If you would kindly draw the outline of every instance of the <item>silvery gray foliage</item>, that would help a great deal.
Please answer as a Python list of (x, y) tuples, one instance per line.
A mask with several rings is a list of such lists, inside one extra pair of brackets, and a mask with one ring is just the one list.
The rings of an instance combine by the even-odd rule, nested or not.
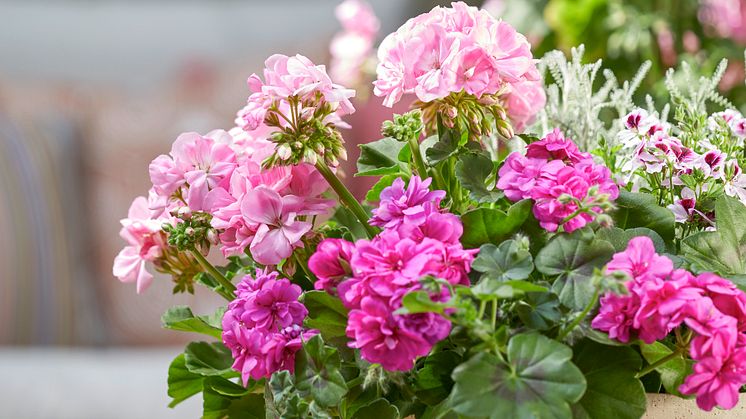
[[(539, 69), (543, 74), (548, 103), (540, 113), (533, 130), (544, 133), (555, 127), (562, 129), (565, 135), (573, 139), (582, 149), (589, 150), (597, 148), (602, 140), (607, 144), (615, 142), (616, 134), (622, 127), (621, 118), (634, 108), (633, 95), (651, 67), (650, 61), (643, 63), (633, 79), (620, 84), (618, 80), (611, 70), (602, 68), (602, 60), (587, 64), (583, 64), (584, 45), (571, 49), (571, 57), (569, 61), (564, 53), (557, 50), (548, 52), (540, 61)], [(601, 87), (594, 91), (594, 83), (599, 75), (599, 70), (605, 79)], [(601, 113), (609, 109), (613, 114), (610, 120), (602, 117)], [(648, 107), (654, 111), (652, 98), (647, 98)]]
[(735, 109), (732, 103), (718, 92), (718, 85), (724, 74), (728, 63), (727, 59), (722, 59), (719, 63), (712, 75), (708, 77), (703, 75), (696, 76), (688, 62), (682, 62), (679, 71), (671, 68), (666, 72), (665, 85), (669, 93), (672, 103), (676, 106), (686, 106), (692, 113), (699, 114), (707, 114), (707, 110), (706, 106), (708, 102), (715, 104), (725, 109)]

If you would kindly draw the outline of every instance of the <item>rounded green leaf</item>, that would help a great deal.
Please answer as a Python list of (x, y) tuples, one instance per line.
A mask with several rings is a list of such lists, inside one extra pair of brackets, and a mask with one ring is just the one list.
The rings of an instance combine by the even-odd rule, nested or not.
[(603, 240), (597, 239), (589, 229), (581, 229), (569, 234), (560, 234), (551, 239), (543, 249), (538, 253), (535, 263), (538, 271), (548, 276), (556, 276), (552, 288), (558, 295), (561, 303), (569, 308), (580, 311), (590, 302), (594, 293), (594, 286), (591, 280), (594, 269), (600, 268), (610, 260), (615, 251), (614, 247), (609, 243)]
[(487, 243), (499, 244), (517, 232), (528, 218), (531, 210), (531, 200), (523, 200), (512, 205), (509, 209), (507, 213), (497, 209), (487, 208), (479, 208), (465, 213), (460, 217), (464, 226), (464, 233), (461, 239), (462, 244), (467, 248), (475, 248)]
[(488, 417), (492, 419), (534, 417), (563, 419), (572, 417), (570, 404), (579, 401), (586, 389), (586, 381), (581, 372), (571, 361), (572, 351), (569, 347), (536, 333), (515, 335), (508, 343), (507, 361), (502, 361), (493, 354), (486, 352), (479, 353), (455, 369), (452, 375), (455, 383), (451, 396), (451, 403), (454, 411), (467, 417)]
[(584, 374), (587, 381), (587, 389), (580, 401), (573, 408), (575, 418), (604, 419), (610, 418), (623, 419), (638, 419), (644, 414), (646, 407), (646, 401), (645, 390), (641, 381), (634, 376), (641, 367), (642, 360), (636, 351), (629, 347), (623, 346), (607, 346), (587, 340), (581, 342), (574, 347), (574, 362)]

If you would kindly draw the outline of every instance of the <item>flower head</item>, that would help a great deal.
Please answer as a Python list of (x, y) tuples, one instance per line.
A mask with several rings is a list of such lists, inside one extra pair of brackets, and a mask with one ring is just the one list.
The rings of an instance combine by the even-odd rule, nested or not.
[(301, 291), (300, 287), (291, 283), (286, 279), (278, 279), (278, 273), (265, 270), (256, 271), (256, 278), (247, 275), (237, 287), (237, 296), (229, 305), (222, 319), (222, 341), (231, 351), (234, 361), (232, 368), (240, 373), (245, 386), (250, 379), (257, 380), (270, 377), (272, 373), (281, 370), (293, 371), (295, 354), (302, 346), (302, 341), (314, 336), (319, 331), (303, 329), (302, 323), (308, 312), (303, 304), (297, 301)]
[[(377, 79), (374, 83), (374, 93), (384, 98), (384, 105), (391, 107), (406, 94), (414, 94), (424, 107), (430, 110), (424, 113), (429, 131), (435, 119), (433, 113), (451, 113), (450, 109), (458, 109), (457, 113), (475, 134), (489, 133), (483, 131), (482, 123), (485, 113), (470, 106), (494, 109), (493, 115), (505, 115), (502, 105), (513, 103), (520, 109), (516, 109), (517, 123), (522, 124), (530, 120), (546, 98), (535, 83), (540, 77), (535, 65), (528, 40), (507, 23), (495, 19), (486, 11), (471, 7), (462, 2), (454, 2), (450, 8), (437, 7), (428, 12), (411, 19), (383, 40), (378, 51)], [(449, 100), (462, 92), (477, 101)], [(530, 105), (520, 99), (531, 97), (536, 106)], [(512, 101), (505, 95), (514, 95)]]
[(380, 203), (378, 208), (373, 210), (373, 216), (370, 221), (370, 225), (392, 228), (404, 223), (421, 224), (425, 219), (429, 208), (426, 204), (433, 204), (436, 208), (445, 196), (445, 191), (438, 190), (432, 191), (428, 190), (433, 179), (428, 178), (424, 180), (414, 175), (405, 189), (403, 179), (397, 178), (391, 185), (383, 190), (380, 195)]

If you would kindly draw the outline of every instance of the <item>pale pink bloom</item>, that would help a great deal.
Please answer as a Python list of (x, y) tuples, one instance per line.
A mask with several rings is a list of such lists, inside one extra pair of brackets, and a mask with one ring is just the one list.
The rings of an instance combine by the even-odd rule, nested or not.
[(292, 254), (294, 248), (303, 246), (301, 239), (312, 227), (310, 223), (296, 220), (298, 208), (296, 200), (291, 196), (282, 197), (275, 191), (265, 186), (260, 186), (255, 189), (248, 191), (241, 205), (241, 212), (247, 220), (258, 225), (256, 232), (250, 246), (252, 256), (257, 262), (267, 265), (275, 265)]
[[(403, 94), (414, 93), (421, 100), (427, 102), (444, 97), (451, 93), (464, 91), (478, 97), (485, 94), (494, 94), (504, 88), (521, 97), (539, 97), (534, 93), (523, 93), (524, 89), (536, 89), (522, 82), (539, 80), (540, 76), (536, 68), (527, 39), (506, 23), (495, 19), (488, 12), (469, 6), (462, 2), (454, 2), (450, 8), (436, 7), (429, 12), (410, 19), (395, 32), (387, 36), (381, 44), (378, 51), (377, 79), (374, 83), (376, 95), (384, 97), (384, 106), (391, 106), (400, 100)], [(530, 120), (533, 115), (522, 115), (522, 119)], [(517, 115), (529, 108), (522, 103), (523, 108)]]
[(323, 65), (315, 65), (307, 58), (301, 55), (290, 57), (279, 54), (274, 54), (265, 61), (264, 82), (255, 74), (249, 78), (249, 86), (254, 93), (249, 99), (249, 106), (255, 103), (264, 108), (274, 101), (287, 101), (288, 97), (295, 96), (306, 99), (313, 100), (316, 93), (320, 94), (331, 107), (342, 115), (354, 112), (354, 108), (349, 99), (355, 96), (355, 92), (332, 82)]
[(702, 171), (706, 177), (711, 177), (715, 179), (721, 179), (723, 176), (723, 172), (725, 161), (727, 156), (719, 150), (710, 150), (699, 157), (694, 163), (694, 167)]
[(380, 27), (380, 23), (371, 6), (366, 1), (360, 0), (345, 0), (335, 8), (335, 15), (337, 19), (341, 24), (344, 30), (350, 32), (366, 34), (373, 36), (377, 33)]
[(731, 39), (742, 44), (746, 43), (746, 0), (701, 0), (698, 16), (700, 21), (710, 28), (714, 30), (718, 36)]
[(146, 263), (156, 261), (162, 254), (167, 245), (165, 233), (161, 229), (166, 219), (152, 219), (147, 199), (141, 196), (136, 198), (132, 203), (128, 212), (128, 217), (121, 220), (122, 228), (119, 235), (129, 244), (115, 257), (112, 274), (124, 283), (135, 282), (138, 295), (143, 292), (152, 284), (153, 276), (146, 268)]
[(155, 192), (163, 196), (170, 197), (180, 186), (187, 185), (185, 196), (186, 203), (191, 209), (196, 211), (205, 210), (205, 199), (208, 192), (217, 187), (225, 187), (236, 165), (236, 157), (234, 152), (228, 144), (222, 143), (196, 133), (182, 133), (174, 142), (169, 156), (161, 155), (152, 162), (149, 169)]
[(542, 81), (535, 81), (527, 80), (514, 83), (507, 95), (506, 104), (508, 116), (516, 132), (521, 132), (534, 122), (536, 116), (546, 103), (546, 97), (543, 86)]

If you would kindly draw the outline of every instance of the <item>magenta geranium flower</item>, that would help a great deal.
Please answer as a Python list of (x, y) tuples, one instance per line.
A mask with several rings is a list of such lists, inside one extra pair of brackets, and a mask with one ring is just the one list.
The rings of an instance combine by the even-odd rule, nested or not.
[(445, 195), (445, 191), (440, 190), (430, 191), (429, 189), (432, 179), (428, 178), (423, 180), (413, 175), (405, 189), (403, 180), (398, 178), (388, 187), (381, 192), (379, 207), (373, 210), (373, 215), (370, 220), (370, 225), (392, 228), (404, 223), (421, 224), (425, 221), (428, 210), (426, 204), (431, 203), (436, 209)]

